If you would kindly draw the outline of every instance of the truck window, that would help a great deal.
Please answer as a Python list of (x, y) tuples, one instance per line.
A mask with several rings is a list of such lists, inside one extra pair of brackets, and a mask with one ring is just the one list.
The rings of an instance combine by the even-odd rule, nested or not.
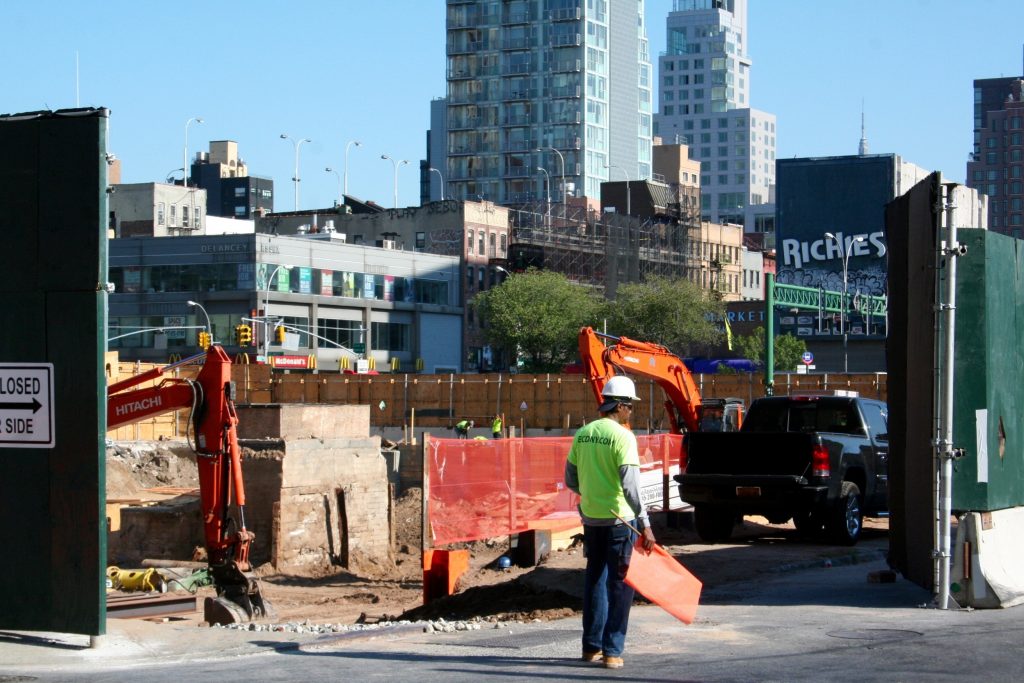
[(887, 410), (883, 405), (872, 403), (864, 403), (863, 406), (864, 415), (876, 440), (881, 441), (888, 441), (887, 426)]

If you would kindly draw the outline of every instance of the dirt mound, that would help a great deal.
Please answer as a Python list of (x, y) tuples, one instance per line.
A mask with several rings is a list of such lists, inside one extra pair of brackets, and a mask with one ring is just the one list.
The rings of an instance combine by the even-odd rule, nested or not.
[(480, 585), (407, 611), (401, 615), (401, 619), (422, 620), (443, 618), (447, 620), (463, 620), (475, 617), (487, 618), (502, 621), (529, 620), (549, 620), (571, 616), (582, 609), (582, 599), (566, 592), (537, 585), (520, 577), (514, 580), (490, 585)]
[(106, 448), (106, 494), (108, 499), (136, 498), (143, 489), (155, 487), (198, 487), (198, 472), (194, 453), (186, 441), (140, 441), (136, 442), (113, 442)]

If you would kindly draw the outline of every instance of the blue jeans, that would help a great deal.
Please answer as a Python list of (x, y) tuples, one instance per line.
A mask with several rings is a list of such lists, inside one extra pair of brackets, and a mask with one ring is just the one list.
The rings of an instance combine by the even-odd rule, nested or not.
[(587, 559), (583, 611), (583, 650), (587, 652), (602, 651), (605, 656), (621, 656), (624, 648), (630, 610), (635, 590), (624, 581), (637, 535), (625, 525), (605, 526), (584, 525), (584, 549)]

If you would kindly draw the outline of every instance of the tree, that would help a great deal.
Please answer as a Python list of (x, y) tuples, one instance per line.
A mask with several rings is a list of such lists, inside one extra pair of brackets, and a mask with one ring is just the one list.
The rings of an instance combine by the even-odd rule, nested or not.
[(663, 345), (679, 356), (693, 355), (706, 348), (722, 342), (723, 335), (714, 322), (724, 314), (724, 303), (709, 299), (697, 285), (685, 279), (672, 279), (654, 276), (641, 283), (629, 283), (618, 287), (615, 300), (609, 307), (608, 330), (618, 336), (625, 336), (639, 340), (655, 342)]
[[(775, 336), (774, 361), (776, 370), (790, 371), (796, 368), (801, 359), (802, 354), (807, 350), (806, 343), (790, 334)], [(765, 328), (762, 326), (757, 328), (749, 335), (743, 335), (736, 337), (734, 343), (737, 349), (747, 358), (759, 363), (763, 363), (765, 340)]]
[(506, 349), (510, 358), (523, 357), (526, 372), (554, 371), (578, 359), (577, 339), (580, 328), (601, 319), (605, 304), (602, 298), (590, 288), (570, 281), (562, 274), (530, 268), (524, 273), (511, 275), (499, 285), (476, 295), (470, 304), (484, 325), (484, 335), (488, 343)]

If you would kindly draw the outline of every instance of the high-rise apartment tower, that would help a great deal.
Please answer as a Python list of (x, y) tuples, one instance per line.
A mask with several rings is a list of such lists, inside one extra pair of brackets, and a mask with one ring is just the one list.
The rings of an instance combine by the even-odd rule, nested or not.
[(989, 196), (988, 223), (991, 230), (1018, 237), (1024, 237), (1024, 151), (1024, 76), (974, 80), (974, 138), (973, 151), (967, 164), (966, 184)]
[(770, 190), (775, 181), (776, 120), (774, 115), (750, 107), (751, 62), (747, 49), (747, 0), (674, 0), (673, 9), (668, 16), (666, 51), (659, 58), (659, 113), (655, 115), (655, 132), (665, 143), (682, 142), (690, 146), (691, 155), (701, 163), (702, 218), (715, 222), (745, 223), (746, 207), (770, 202)]
[[(482, 198), (502, 204), (521, 204), (583, 196), (598, 200), (602, 181), (650, 178), (652, 158), (652, 73), (644, 22), (644, 0), (447, 0), (447, 85), (446, 148), (443, 152), (445, 186), (449, 197), (464, 199)], [(434, 149), (430, 165), (438, 167), (441, 152)]]

